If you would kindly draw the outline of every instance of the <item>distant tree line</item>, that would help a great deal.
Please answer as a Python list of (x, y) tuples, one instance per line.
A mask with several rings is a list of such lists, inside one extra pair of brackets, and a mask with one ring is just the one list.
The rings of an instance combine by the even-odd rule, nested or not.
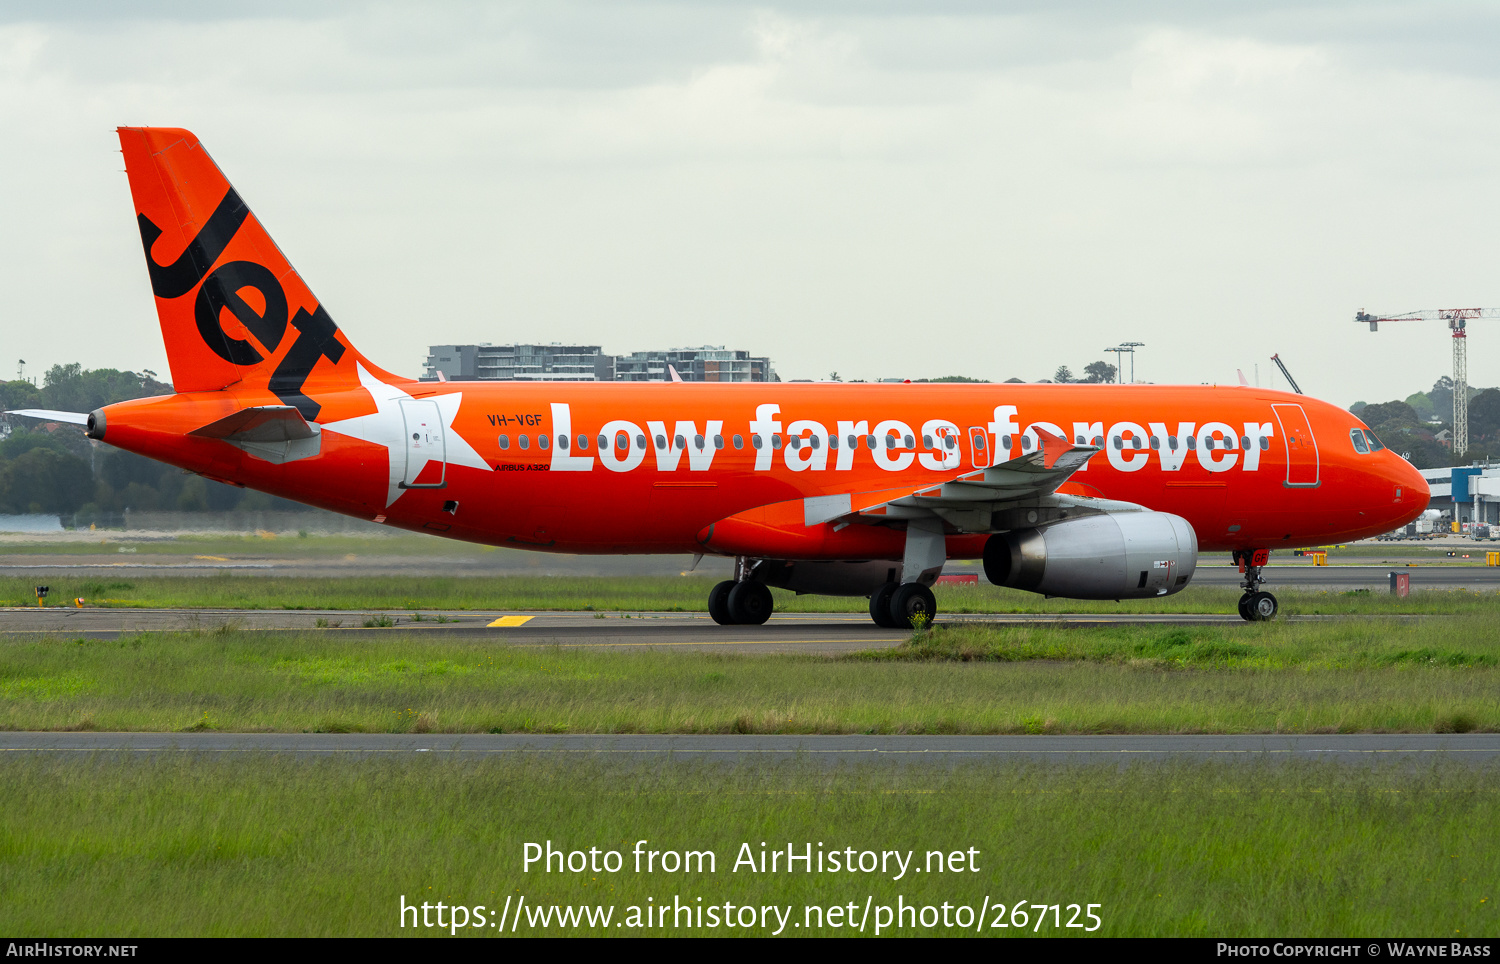
[(1467, 451), (1454, 455), (1439, 437), (1443, 432), (1451, 432), (1454, 408), (1454, 387), (1451, 377), (1442, 376), (1428, 393), (1418, 392), (1404, 399), (1372, 404), (1357, 401), (1351, 408), (1390, 448), (1404, 455), (1419, 468), (1442, 467), (1460, 461), (1486, 460), (1500, 453), (1500, 388), (1469, 389), (1469, 446)]
[(1082, 378), (1075, 377), (1071, 369), (1065, 365), (1059, 366), (1053, 376), (1052, 381), (1059, 384), (1074, 383), (1087, 383), (1091, 384), (1106, 383), (1112, 383), (1115, 379), (1117, 367), (1102, 361), (1097, 361), (1087, 364), (1084, 368), (1084, 374)]
[[(44, 513), (77, 514), (81, 525), (129, 510), (221, 511), (296, 508), (296, 503), (186, 474), (176, 467), (89, 440), (78, 426), (10, 415), (10, 434), (0, 442), (0, 514)], [(158, 380), (153, 372), (133, 372), (110, 369), (85, 370), (78, 364), (52, 366), (39, 387), (25, 380), (0, 381), (0, 411), (37, 408), (84, 413), (123, 400), (172, 393), (171, 385)]]

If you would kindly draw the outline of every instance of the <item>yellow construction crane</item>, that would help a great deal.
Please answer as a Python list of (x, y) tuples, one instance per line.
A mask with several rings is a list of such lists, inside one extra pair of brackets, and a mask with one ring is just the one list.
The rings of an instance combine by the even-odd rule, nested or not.
[(1466, 348), (1467, 340), (1466, 325), (1469, 320), (1500, 317), (1500, 309), (1480, 308), (1452, 308), (1424, 310), (1388, 315), (1368, 313), (1362, 310), (1356, 313), (1355, 321), (1369, 324), (1371, 331), (1376, 331), (1381, 322), (1427, 321), (1438, 320), (1447, 322), (1452, 338), (1454, 408), (1452, 449), (1455, 456), (1461, 456), (1468, 448), (1468, 394)]

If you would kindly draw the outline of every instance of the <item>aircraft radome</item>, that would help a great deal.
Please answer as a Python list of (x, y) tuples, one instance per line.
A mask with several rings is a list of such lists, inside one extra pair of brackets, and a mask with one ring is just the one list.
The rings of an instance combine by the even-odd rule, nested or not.
[(216, 479), (396, 527), (491, 545), (570, 553), (703, 553), (734, 557), (734, 577), (711, 590), (708, 610), (720, 624), (756, 624), (772, 613), (771, 585), (804, 593), (867, 596), (875, 623), (896, 628), (937, 615), (931, 586), (947, 559), (981, 558), (992, 583), (1053, 596), (1113, 600), (1169, 595), (1189, 585), (1201, 551), (1229, 551), (1244, 569), (1243, 617), (1271, 619), (1278, 602), (1259, 586), (1271, 550), (1360, 539), (1405, 525), (1428, 506), (1427, 483), (1350, 412), (1305, 396), (1247, 387), (980, 384), (421, 382), (391, 374), (364, 356), (330, 316), (190, 131), (121, 127), (119, 136), (176, 394), (116, 403), (90, 413), (39, 413), (84, 424), (89, 437)]

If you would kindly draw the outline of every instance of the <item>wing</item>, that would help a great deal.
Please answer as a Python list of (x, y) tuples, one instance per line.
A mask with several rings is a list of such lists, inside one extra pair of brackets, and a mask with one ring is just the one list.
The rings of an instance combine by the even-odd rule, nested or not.
[(1120, 510), (1139, 508), (1132, 504), (1057, 493), (1059, 489), (1101, 449), (1095, 446), (1071, 444), (1066, 438), (1042, 432), (1037, 450), (988, 468), (967, 472), (943, 483), (913, 491), (909, 489), (812, 497), (804, 500), (804, 525), (811, 526), (827, 522), (860, 522), (876, 524), (936, 516), (960, 531), (977, 532), (1001, 531), (1052, 521), (1071, 509)]
[(1032, 527), (1064, 519), (1103, 513), (1143, 511), (1141, 505), (1057, 491), (1100, 449), (1093, 446), (1078, 446), (1059, 436), (1043, 435), (1039, 449), (995, 466), (966, 472), (936, 485), (814, 496), (747, 509), (707, 526), (698, 535), (699, 544), (715, 552), (795, 558), (799, 557), (892, 558), (891, 529), (904, 529), (913, 521), (939, 522), (945, 530), (976, 535)]

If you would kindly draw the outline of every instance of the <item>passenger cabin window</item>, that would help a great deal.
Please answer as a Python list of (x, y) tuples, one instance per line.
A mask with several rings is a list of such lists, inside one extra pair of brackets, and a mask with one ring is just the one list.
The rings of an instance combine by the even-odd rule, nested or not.
[(1368, 443), (1371, 452), (1379, 451), (1385, 448), (1372, 431), (1365, 429), (1363, 433)]
[(528, 435), (520, 434), (517, 439), (519, 447), (524, 450), (529, 448), (530, 443)]
[(508, 435), (501, 434), (498, 439), (499, 448), (502, 450), (508, 450), (510, 446), (510, 441)]
[(1365, 440), (1361, 429), (1356, 428), (1351, 430), (1350, 435), (1353, 446), (1357, 453), (1362, 454), (1368, 454), (1369, 450)]

